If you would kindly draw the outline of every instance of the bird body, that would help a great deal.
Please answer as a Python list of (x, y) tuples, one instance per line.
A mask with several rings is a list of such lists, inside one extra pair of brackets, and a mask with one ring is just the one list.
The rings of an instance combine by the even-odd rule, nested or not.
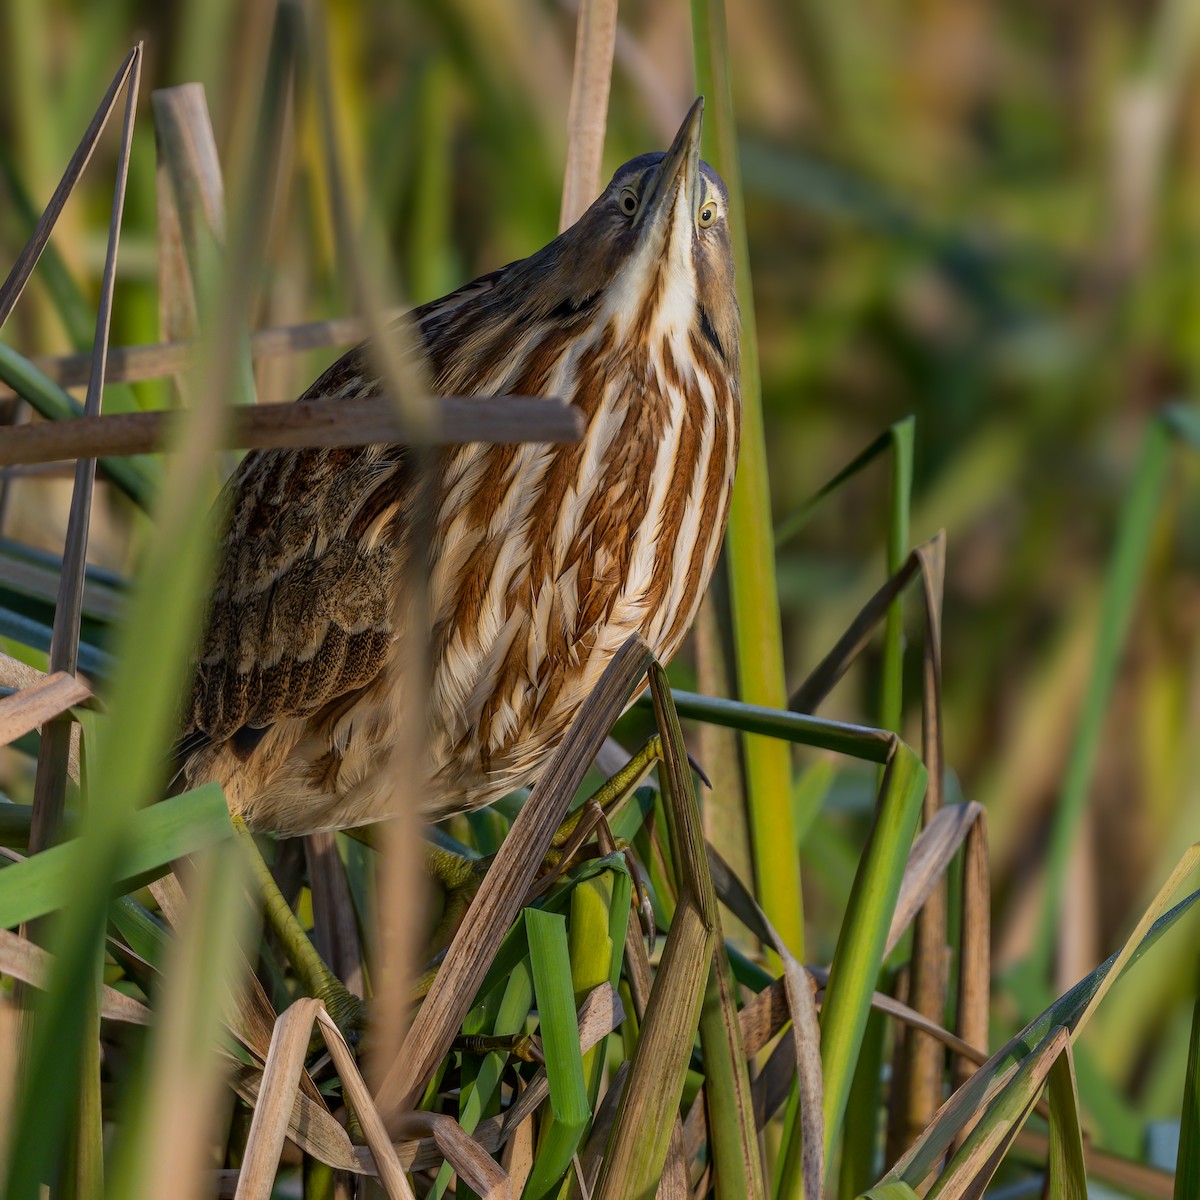
[[(418, 491), (413, 454), (401, 446), (265, 451), (249, 454), (228, 484), (229, 521), (185, 724), (185, 774), (190, 784), (216, 778), (249, 826), (294, 835), (384, 819), (392, 803), (384, 765), (405, 710), (401, 666), (414, 619), (427, 621), (429, 777), (421, 812), (430, 821), (485, 804), (534, 779), (618, 648), (637, 632), (662, 662), (674, 655), (692, 622), (717, 560), (736, 465), (739, 433), (738, 326), (724, 185), (699, 158), (699, 101), (667, 152), (627, 162), (579, 222), (540, 251), (419, 309), (414, 314), (437, 393), (481, 397), (506, 393), (563, 397), (583, 412), (585, 434), (577, 444), (453, 445), (432, 458), (432, 518), (426, 543), (413, 537)], [(366, 348), (358, 347), (333, 365), (305, 394), (356, 397), (379, 394)], [(429, 582), (423, 609), (394, 603), (404, 579)], [(429, 553), (424, 572), (412, 571), (411, 553)]]

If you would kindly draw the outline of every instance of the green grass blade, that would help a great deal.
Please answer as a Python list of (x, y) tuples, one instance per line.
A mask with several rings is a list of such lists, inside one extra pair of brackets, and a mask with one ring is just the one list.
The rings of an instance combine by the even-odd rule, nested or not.
[(537, 1007), (549, 1086), (551, 1117), (544, 1125), (534, 1167), (523, 1194), (533, 1200), (550, 1195), (569, 1166), (590, 1117), (579, 1037), (565, 919), (536, 909), (526, 909), (525, 920)]
[(737, 1014), (736, 989), (723, 942), (717, 943), (700, 1016), (700, 1043), (704, 1059), (706, 1104), (709, 1118), (709, 1153), (713, 1166), (713, 1179), (718, 1195), (732, 1199), (763, 1197), (766, 1192), (746, 1059)]
[[(113, 880), (108, 894), (127, 891), (141, 882), (165, 871), (173, 861), (233, 835), (223, 794), (215, 782), (139, 811), (130, 821), (113, 864)], [(78, 838), (0, 870), (0, 927), (9, 928), (59, 910), (70, 902), (75, 882), (88, 860), (90, 846)], [(105, 918), (108, 906), (101, 904), (101, 919)]]
[[(468, 1056), (464, 1056), (462, 1083), (459, 1102), (459, 1123), (466, 1132), (473, 1132), (483, 1118), (487, 1115), (501, 1080), (509, 1055), (499, 1051), (492, 1051), (484, 1056), (472, 1070)], [(533, 1005), (533, 978), (528, 957), (524, 957), (510, 973), (503, 985), (503, 992), (490, 1022), (490, 1032), (498, 1037), (521, 1034)], [(449, 1163), (443, 1163), (430, 1194), (431, 1200), (438, 1200), (446, 1191), (454, 1172)], [(481, 1032), (488, 1027), (464, 1021), (464, 1033)], [(461, 1193), (465, 1185), (460, 1181), (458, 1186)], [(469, 1017), (478, 1013), (477, 1008)]]
[(129, 949), (157, 969), (161, 969), (169, 940), (165, 926), (143, 906), (129, 896), (123, 895), (116, 898), (110, 908), (110, 921)]
[[(616, 988), (620, 978), (633, 882), (626, 872), (606, 871), (582, 882), (572, 890), (568, 934), (574, 996), (577, 1007), (594, 988), (606, 982)], [(598, 1101), (605, 1060), (604, 1043), (590, 1049), (583, 1057), (586, 1091), (590, 1111), (594, 1112)]]
[[(24, 646), (48, 653), (52, 632), (51, 627), (24, 614), (5, 607), (0, 609), (0, 637), (8, 638)], [(85, 642), (80, 642), (78, 654), (78, 667), (81, 672), (94, 679), (102, 679), (111, 675), (114, 664), (110, 654)]]
[(927, 1176), (950, 1145), (966, 1119), (983, 1105), (992, 1083), (1010, 1067), (1025, 1058), (1033, 1047), (1044, 1041), (1056, 1026), (1063, 1026), (1077, 1036), (1093, 1010), (1115, 982), (1200, 901), (1200, 891), (1195, 891), (1164, 913), (1161, 908), (1182, 877), (1196, 866), (1200, 851), (1195, 848), (1187, 853), (1138, 925), (1145, 933), (1138, 939), (1136, 929), (1124, 945), (1019, 1031), (963, 1084), (919, 1139), (889, 1171), (889, 1178), (904, 1179), (915, 1187)]
[(189, 905), (179, 930), (169, 946), (163, 980), (156, 997), (157, 1019), (147, 1058), (145, 1082), (134, 1075), (124, 1092), (125, 1110), (118, 1131), (107, 1195), (114, 1200), (150, 1200), (202, 1175), (213, 1141), (223, 1136), (229, 1101), (222, 1061), (215, 1052), (226, 1036), (224, 1023), (235, 1009), (254, 909), (248, 901), (249, 869), (239, 846), (226, 841), (197, 858), (189, 885)]
[[(888, 928), (916, 826), (926, 783), (926, 771), (917, 754), (899, 741), (885, 771), (873, 824), (855, 878), (833, 960), (822, 1013), (821, 1040), (824, 1087), (825, 1153), (829, 1162), (842, 1124), (882, 959)], [(793, 1122), (793, 1133), (781, 1161), (776, 1196), (798, 1195), (801, 1180), (799, 1122)]]
[(879, 1133), (879, 1117), (882, 1106), (883, 1060), (887, 1022), (882, 1014), (873, 1010), (869, 1016), (848, 1099), (837, 1195), (843, 1200), (851, 1200), (868, 1188), (871, 1181), (877, 1177), (880, 1142)]
[(892, 1181), (881, 1184), (862, 1193), (862, 1200), (919, 1200), (918, 1194), (909, 1186), (901, 1181)]
[[(786, 708), (786, 689), (761, 393), (756, 327), (744, 204), (734, 122), (724, 0), (692, 0), (692, 22), (697, 81), (709, 100), (704, 128), (707, 158), (721, 173), (730, 195), (730, 221), (742, 325), (741, 349), (742, 423), (740, 458), (726, 537), (735, 658), (740, 697), (755, 704)], [(778, 742), (749, 735), (744, 740), (747, 801), (758, 892), (766, 913), (794, 955), (803, 959), (804, 931), (799, 865), (792, 828), (790, 751)]]
[(777, 548), (789, 540), (805, 526), (809, 518), (822, 501), (883, 453), (894, 446), (896, 426), (882, 433), (806, 500), (801, 507), (780, 523), (776, 531), (776, 544)]
[[(81, 1008), (72, 1001), (85, 987), (94, 986), (101, 963), (109, 899), (129, 860), (129, 834), (140, 808), (156, 797), (163, 779), (163, 754), (174, 738), (179, 698), (204, 599), (212, 553), (212, 525), (209, 512), (210, 462), (224, 419), (224, 402), (235, 380), (232, 358), (224, 348), (236, 342), (263, 239), (253, 220), (260, 210), (249, 208), (231, 240), (231, 274), (208, 350), (204, 383), (194, 394), (205, 399), (189, 414), (178, 442), (189, 449), (173, 463), (172, 487), (160, 494), (154, 535), (123, 623), (111, 696), (113, 724), (89, 758), (89, 802), (62, 917), (56, 922), (52, 947), (57, 959), (35, 1016), (34, 1034), (27, 1062), (27, 1086), (16, 1117), (6, 1194), (16, 1200), (33, 1200), (58, 1158), (66, 1104), (75, 1091), (81, 1052)], [(283, 89), (267, 90), (261, 121), (265, 148), (277, 144)], [(275, 156), (264, 149), (254, 160), (253, 192), (263, 195)], [(290, 58), (281, 39), (275, 58)]]

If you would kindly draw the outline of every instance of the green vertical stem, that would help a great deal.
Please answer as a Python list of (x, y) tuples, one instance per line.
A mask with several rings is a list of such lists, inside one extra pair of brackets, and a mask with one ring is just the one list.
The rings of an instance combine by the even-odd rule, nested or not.
[[(708, 100), (704, 130), (706, 156), (721, 173), (730, 195), (730, 223), (742, 321), (741, 360), (742, 427), (739, 468), (730, 511), (726, 543), (736, 666), (741, 699), (766, 707), (786, 708), (787, 704), (755, 322), (747, 237), (730, 83), (726, 18), (723, 0), (691, 0), (696, 76)], [(791, 756), (785, 743), (747, 734), (743, 740), (751, 834), (759, 899), (768, 916), (793, 954), (803, 959), (803, 917), (799, 865), (791, 804)]]
[(868, 1189), (878, 1176), (879, 1116), (882, 1104), (883, 1057), (887, 1024), (883, 1014), (872, 1010), (868, 1018), (862, 1046), (852, 1080), (847, 1108), (837, 1195), (839, 1200), (852, 1200)]
[(705, 1070), (705, 1088), (709, 1122), (709, 1145), (715, 1192), (725, 1200), (757, 1200), (767, 1195), (764, 1178), (747, 1065), (736, 1006), (737, 991), (724, 943), (719, 929), (700, 1016), (699, 1032)]

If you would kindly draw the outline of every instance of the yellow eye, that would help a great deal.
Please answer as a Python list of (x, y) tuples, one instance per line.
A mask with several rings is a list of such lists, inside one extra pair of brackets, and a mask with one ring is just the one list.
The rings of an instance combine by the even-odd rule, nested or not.
[(637, 193), (631, 187), (626, 187), (621, 190), (618, 201), (618, 205), (623, 213), (628, 216), (632, 216), (636, 213), (638, 206), (638, 200)]
[(714, 224), (718, 215), (718, 210), (716, 204), (711, 199), (706, 201), (700, 210), (697, 221), (699, 226), (703, 228), (707, 228)]

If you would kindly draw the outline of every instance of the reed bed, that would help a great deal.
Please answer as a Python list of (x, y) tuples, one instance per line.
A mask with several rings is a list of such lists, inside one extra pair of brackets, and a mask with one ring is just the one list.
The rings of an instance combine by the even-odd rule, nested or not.
[[(879, 3), (861, 23), (831, 0), (789, 11), (704, 0), (625, 11), (608, 2), (323, 7), (287, 1), (250, 5), (20, 7), (8, 19), (0, 159), (0, 420), (0, 1165), (4, 1196), (499, 1196), (874, 1198), (1117, 1194), (1184, 1199), (1200, 1190), (1194, 877), (1197, 417), (1193, 403), (1194, 107), (1198, 22), (1189, 3), (1164, 0), (1137, 21), (1114, 2), (1029, 19), (947, 0), (913, 14)], [(431, 400), (410, 357), (384, 355), (393, 404), (381, 410), (282, 406), (343, 343), (384, 332), (406, 307), (544, 242), (599, 190), (604, 167), (660, 141), (697, 87), (707, 93), (706, 154), (730, 184), (743, 321), (746, 434), (723, 571), (687, 653), (665, 672), (635, 639), (624, 646), (534, 788), (427, 834), (473, 860), (470, 905), (450, 915), (422, 881), (411, 801), (413, 738), (398, 738), (393, 765), (398, 819), (368, 833), (263, 842), (277, 883), (340, 978), (370, 1005), (366, 1038), (351, 1046), (261, 931), (243, 855), (215, 785), (167, 797), (164, 760), (208, 583), (218, 482), (245, 447), (475, 438), (454, 398)], [(657, 768), (575, 857), (551, 844), (562, 818), (650, 737)], [(567, 441), (579, 434), (569, 412), (507, 396), (495, 400), (495, 440)]]

